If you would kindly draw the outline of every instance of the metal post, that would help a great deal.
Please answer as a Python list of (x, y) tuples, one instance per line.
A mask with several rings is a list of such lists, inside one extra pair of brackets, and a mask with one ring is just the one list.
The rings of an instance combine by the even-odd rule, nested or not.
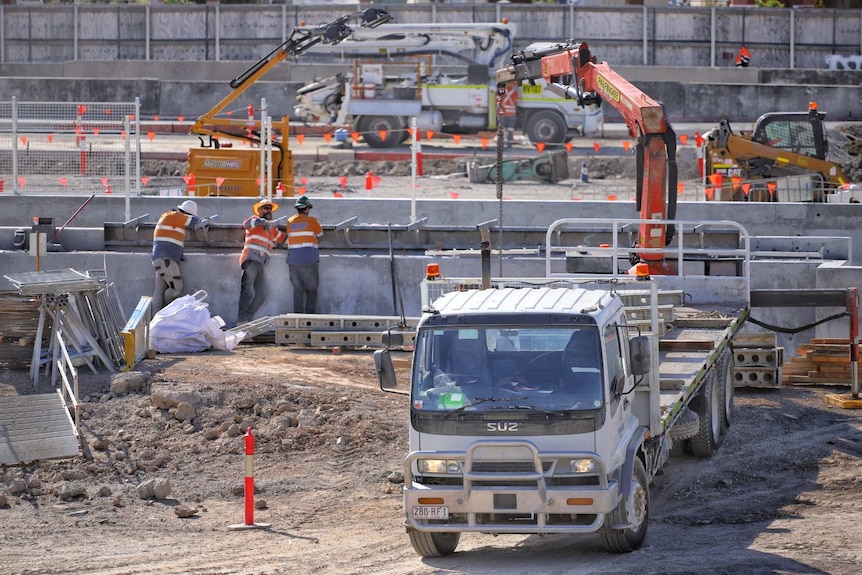
[(411, 189), (412, 193), (411, 204), (411, 223), (417, 221), (416, 210), (416, 199), (417, 187), (416, 183), (417, 173), (418, 134), (416, 117), (412, 117), (410, 123), (412, 136), (411, 151)]
[(130, 204), (131, 184), (130, 180), (131, 162), (131, 154), (130, 149), (131, 145), (130, 140), (131, 136), (130, 129), (130, 118), (127, 114), (124, 118), (124, 129), (127, 136), (124, 143), (125, 161), (125, 221), (129, 221), (131, 219), (130, 210)]
[(642, 49), (642, 64), (645, 66), (649, 65), (648, 48), (648, 10), (647, 6), (642, 6), (642, 32), (643, 36)]
[(17, 113), (17, 97), (13, 96), (12, 101), (11, 135), (12, 141), (12, 186), (13, 194), (18, 195), (18, 156)]
[[(266, 121), (266, 102), (265, 98), (261, 98), (260, 111), (260, 146), (259, 191), (259, 196), (261, 199), (265, 197), (264, 189), (265, 183), (265, 163), (266, 159), (265, 154), (265, 140), (264, 136)], [(250, 127), (251, 130), (254, 127)]]
[[(140, 101), (139, 97), (135, 97), (135, 140), (136, 144), (135, 175), (136, 183), (135, 187), (138, 198), (142, 195), (141, 186), (141, 138), (140, 105)], [(130, 219), (127, 217), (126, 222)]]
[(221, 62), (220, 45), (220, 8), (218, 4), (215, 7), (215, 62)]
[(266, 161), (266, 172), (267, 176), (266, 187), (266, 197), (270, 200), (272, 199), (273, 181), (273, 175), (272, 170), (273, 162), (272, 151), (273, 153), (272, 137), (273, 129), (271, 116), (266, 116), (266, 123), (264, 132), (266, 140), (265, 139)]
[(858, 320), (858, 288), (847, 288), (847, 307), (850, 317), (850, 331), (849, 336), (850, 342), (851, 378), (851, 395), (853, 399), (858, 399), (859, 395), (859, 381), (857, 372), (859, 355), (858, 350), (859, 323)]
[(145, 8), (145, 60), (148, 61), (151, 59), (150, 47), (151, 35), (151, 8), (148, 4)]
[(490, 289), (491, 285), (491, 247), (490, 230), (487, 228), (480, 229), (481, 243), (481, 257), (482, 289)]
[(789, 28), (790, 35), (789, 42), (790, 40), (789, 51), (789, 68), (794, 70), (795, 66), (795, 11), (791, 10), (789, 12), (790, 21)]
[(716, 7), (712, 7), (710, 13), (710, 63), (711, 67), (716, 67), (716, 36), (717, 32), (716, 27)]

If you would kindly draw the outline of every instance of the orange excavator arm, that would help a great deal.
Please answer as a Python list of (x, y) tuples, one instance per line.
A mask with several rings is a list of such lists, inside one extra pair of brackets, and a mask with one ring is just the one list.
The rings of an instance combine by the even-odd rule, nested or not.
[[(630, 135), (636, 142), (637, 176), (636, 205), (642, 220), (656, 220), (675, 219), (677, 196), (676, 137), (666, 118), (662, 105), (651, 98), (610, 68), (606, 62), (597, 63), (587, 44), (570, 42), (532, 51), (522, 51), (512, 56), (512, 64), (497, 71), (498, 88), (508, 82), (532, 81), (541, 78), (547, 82), (548, 88), (561, 96), (575, 99), (581, 105), (606, 102), (622, 115)], [(672, 239), (675, 232), (672, 224), (640, 224), (638, 246), (645, 248), (664, 248)], [(640, 253), (639, 258), (647, 263), (652, 274), (667, 273), (663, 262), (664, 256), (661, 252)]]

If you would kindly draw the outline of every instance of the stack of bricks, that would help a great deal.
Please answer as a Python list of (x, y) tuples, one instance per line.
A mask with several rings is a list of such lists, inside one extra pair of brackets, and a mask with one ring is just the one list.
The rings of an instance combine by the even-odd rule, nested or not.
[[(789, 358), (783, 365), (782, 383), (786, 385), (851, 385), (850, 345), (848, 339), (832, 338), (814, 338), (807, 344), (801, 345), (797, 350), (797, 356)], [(857, 364), (857, 373), (861, 373)]]

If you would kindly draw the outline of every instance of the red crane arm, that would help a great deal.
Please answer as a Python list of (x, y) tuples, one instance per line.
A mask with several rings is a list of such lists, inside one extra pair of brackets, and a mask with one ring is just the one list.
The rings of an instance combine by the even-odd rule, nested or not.
[[(666, 119), (662, 106), (613, 70), (604, 62), (597, 64), (586, 43), (569, 43), (527, 52), (520, 52), (512, 57), (513, 64), (496, 72), (498, 82), (544, 79), (551, 90), (562, 96), (575, 99), (582, 105), (605, 101), (621, 114), (632, 137), (636, 139), (637, 171), (638, 178), (636, 200), (641, 220), (675, 219), (677, 189), (676, 136)], [(663, 248), (671, 241), (675, 231), (672, 225), (642, 224), (639, 230), (638, 246), (646, 248)], [(663, 253), (644, 253), (639, 256), (649, 264), (651, 273), (667, 273), (662, 263)]]

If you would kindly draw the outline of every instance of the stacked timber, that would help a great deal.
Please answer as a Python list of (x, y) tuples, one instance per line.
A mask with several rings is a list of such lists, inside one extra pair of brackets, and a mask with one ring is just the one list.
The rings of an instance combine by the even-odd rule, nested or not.
[[(0, 291), (0, 367), (15, 369), (24, 369), (28, 368), (32, 360), (33, 349), (38, 327), (40, 298), (32, 296), (22, 296), (14, 291)], [(49, 328), (46, 333), (51, 333)]]
[[(797, 350), (797, 356), (789, 358), (783, 365), (782, 383), (786, 385), (850, 385), (852, 375), (850, 357), (849, 340), (837, 338), (813, 338), (810, 343), (801, 345)], [(857, 372), (862, 373), (857, 366)]]

